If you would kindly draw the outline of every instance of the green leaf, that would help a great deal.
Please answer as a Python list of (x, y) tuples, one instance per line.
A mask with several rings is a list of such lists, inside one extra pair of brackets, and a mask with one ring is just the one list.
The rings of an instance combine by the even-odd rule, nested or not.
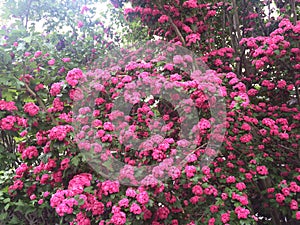
[(84, 191), (88, 193), (92, 193), (90, 194), (94, 193), (94, 188), (91, 186), (84, 188)]
[(10, 202), (10, 198), (7, 198), (3, 200), (3, 203), (7, 203)]
[[(6, 212), (5, 213), (1, 213), (0, 216), (0, 221), (5, 221), (3, 220), (7, 219), (8, 213)], [(5, 212), (6, 210), (7, 210), (6, 208)]]
[(78, 155), (76, 156), (71, 159), (71, 163), (75, 166), (77, 167), (79, 165), (80, 159), (80, 155)]

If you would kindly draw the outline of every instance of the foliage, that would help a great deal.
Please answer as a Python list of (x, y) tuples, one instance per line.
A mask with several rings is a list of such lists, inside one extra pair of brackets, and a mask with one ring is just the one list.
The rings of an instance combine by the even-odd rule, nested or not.
[[(2, 28), (3, 43), (0, 49), (0, 89), (1, 93), (0, 108), (0, 152), (0, 214), (1, 224), (154, 224), (296, 224), (300, 219), (299, 201), (300, 183), (300, 154), (299, 150), (300, 110), (300, 55), (299, 42), (300, 36), (299, 1), (293, 0), (290, 5), (283, 1), (267, 1), (235, 0), (228, 2), (187, 0), (121, 1), (114, 0), (110, 9), (113, 24), (107, 25), (99, 18), (93, 1), (28, 1), (6, 1), (4, 18), (15, 18), (14, 24)], [(170, 98), (148, 98), (147, 93), (139, 101), (134, 101), (139, 85), (148, 85), (152, 97), (169, 86), (174, 91)], [(198, 114), (195, 121), (188, 105), (173, 104), (179, 93), (188, 95)], [(193, 148), (183, 164), (177, 165), (175, 157), (181, 146)], [(133, 105), (129, 115), (124, 115), (114, 108), (122, 96), (125, 102)], [(192, 139), (191, 144), (181, 136), (180, 129), (184, 130), (184, 120), (196, 123), (186, 135)], [(140, 165), (151, 167), (152, 176), (142, 177)], [(211, 111), (223, 99), (226, 111), (219, 109), (217, 116)], [(129, 141), (134, 137), (140, 141), (140, 151), (135, 150)], [(157, 118), (163, 118), (165, 124), (162, 128), (154, 125)], [(37, 31), (38, 20), (44, 21), (43, 34)], [(115, 51), (114, 46), (124, 46), (129, 43), (134, 47)], [(221, 146), (208, 148), (210, 141), (222, 142)], [(138, 41), (161, 39), (157, 42), (147, 42), (142, 46), (138, 46)], [(194, 65), (203, 66), (202, 60), (210, 69), (200, 70)], [(126, 165), (119, 168), (112, 158)], [(161, 183), (159, 177), (168, 174), (167, 178)], [(204, 164), (207, 158), (215, 159), (209, 164)], [(220, 128), (226, 128), (224, 139)], [(157, 43), (158, 48), (153, 47), (153, 43)], [(226, 116), (226, 121), (222, 121), (222, 116)]]

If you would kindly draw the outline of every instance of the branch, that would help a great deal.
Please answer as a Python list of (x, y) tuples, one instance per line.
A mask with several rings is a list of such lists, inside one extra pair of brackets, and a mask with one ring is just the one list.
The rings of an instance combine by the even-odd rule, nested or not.
[(175, 32), (180, 39), (184, 47), (186, 44), (185, 40), (183, 36), (176, 25), (174, 23), (170, 16), (168, 14), (170, 22), (172, 26), (175, 31)]
[(295, 88), (296, 96), (298, 105), (300, 106), (300, 100), (299, 87), (298, 85), (294, 84)]
[(294, 22), (293, 20), (294, 24), (295, 26), (297, 22), (297, 16), (296, 5), (295, 0), (291, 0), (291, 9), (293, 16)]
[(58, 123), (50, 112), (48, 112), (46, 107), (42, 100), (41, 99), (28, 85), (29, 84), (24, 83), (27, 91), (35, 98), (36, 98), (36, 99), (38, 103), (42, 108), (43, 110), (47, 112), (47, 114), (51, 120), (55, 125), (58, 125)]
[(161, 11), (162, 10), (167, 16), (168, 14), (169, 20), (169, 21), (171, 25), (175, 31), (175, 32), (180, 39), (184, 47), (186, 44), (185, 40), (183, 36), (176, 25), (175, 24), (172, 19), (169, 13), (170, 12), (168, 12), (165, 10), (164, 9), (160, 2), (161, 1), (157, 1), (157, 4)]
[(233, 5), (233, 9), (234, 15), (233, 19), (234, 23), (234, 27), (236, 31), (238, 40), (239, 42), (241, 39), (241, 34), (240, 25), (238, 13), (238, 9), (237, 5), (236, 0), (234, 0), (232, 1)]
[(225, 35), (226, 29), (226, 9), (224, 5), (223, 8), (223, 14), (222, 29), (222, 36), (223, 34), (222, 43), (223, 46), (221, 47), (226, 47), (225, 44), (225, 39), (226, 33)]

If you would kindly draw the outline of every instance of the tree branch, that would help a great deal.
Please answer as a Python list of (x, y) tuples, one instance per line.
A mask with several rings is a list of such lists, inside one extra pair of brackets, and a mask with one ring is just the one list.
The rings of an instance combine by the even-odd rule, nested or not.
[(58, 125), (58, 123), (53, 116), (49, 111), (47, 111), (47, 109), (41, 98), (27, 85), (29, 84), (24, 83), (27, 91), (36, 99), (38, 103), (42, 108), (43, 110), (47, 112), (47, 116), (48, 115), (52, 122), (56, 125)]
[(233, 18), (234, 26), (238, 40), (239, 42), (241, 39), (241, 34), (240, 25), (238, 13), (238, 9), (237, 5), (236, 0), (234, 0), (232, 1), (233, 5), (233, 11), (234, 13)]
[(293, 24), (296, 25), (297, 21), (297, 16), (296, 5), (295, 0), (291, 0), (291, 9), (293, 16), (293, 21), (294, 19)]
[(176, 25), (175, 24), (172, 19), (169, 13), (170, 12), (168, 12), (165, 10), (164, 9), (160, 2), (161, 1), (157, 1), (157, 5), (158, 5), (161, 11), (162, 11), (168, 16), (169, 20), (170, 23), (174, 30), (176, 34), (180, 39), (180, 40), (182, 43), (184, 47), (186, 44), (185, 40), (183, 36)]

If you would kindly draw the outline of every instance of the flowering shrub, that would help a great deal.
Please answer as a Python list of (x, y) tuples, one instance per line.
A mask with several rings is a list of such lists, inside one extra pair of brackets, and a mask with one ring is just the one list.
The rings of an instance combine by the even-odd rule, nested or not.
[[(108, 43), (98, 41), (92, 28), (87, 26), (89, 6), (76, 8), (81, 17), (69, 24), (83, 30), (82, 39), (66, 36), (65, 50), (51, 50), (46, 43), (39, 47), (40, 36), (15, 40), (13, 35), (9, 35), (0, 52), (10, 52), (9, 58), (3, 53), (5, 63), (0, 68), (9, 75), (5, 78), (1, 77), (0, 124), (1, 135), (0, 150), (10, 154), (0, 158), (1, 162), (10, 161), (0, 168), (9, 172), (0, 172), (1, 180), (0, 205), (3, 209), (0, 215), (6, 224), (16, 224), (24, 214), (28, 221), (36, 220), (36, 224), (191, 224), (295, 224), (300, 220), (299, 195), (300, 190), (299, 139), (300, 102), (299, 97), (299, 71), (300, 59), (299, 40), (298, 1), (292, 1), (291, 6), (282, 6), (276, 1), (279, 17), (263, 19), (257, 11), (270, 2), (237, 1), (227, 2), (201, 3), (193, 0), (177, 1), (131, 1), (132, 7), (123, 11), (130, 22), (140, 18), (149, 31), (149, 35), (156, 35), (169, 42), (158, 41), (157, 48), (147, 42), (143, 47), (130, 50), (122, 49), (119, 57), (102, 58), (96, 64), (99, 68), (88, 70), (90, 62), (94, 61), (96, 48), (99, 54), (107, 51)], [(82, 58), (78, 52), (73, 54), (73, 47), (91, 52)], [(125, 1), (112, 1), (115, 8), (121, 7)], [(244, 13), (238, 12), (241, 8), (250, 9)], [(31, 218), (33, 211), (39, 216)], [(204, 66), (202, 60), (211, 68)]]

